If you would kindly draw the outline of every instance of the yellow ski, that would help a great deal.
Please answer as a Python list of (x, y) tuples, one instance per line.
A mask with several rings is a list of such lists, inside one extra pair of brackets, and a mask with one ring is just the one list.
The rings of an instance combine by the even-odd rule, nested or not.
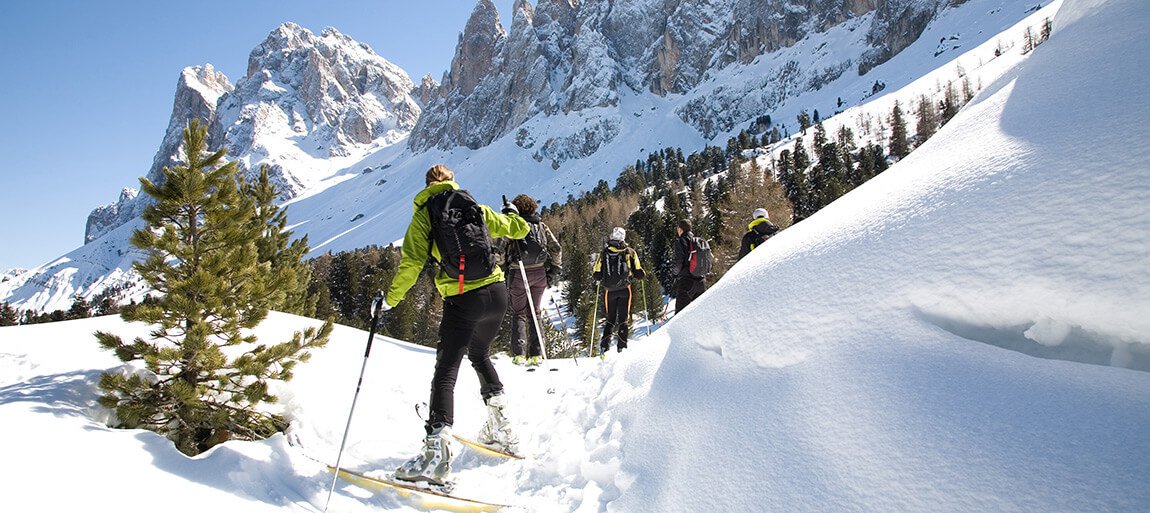
[(485, 455), (519, 460), (523, 460), (525, 457), (521, 455), (511, 453), (467, 439), (457, 435), (453, 434), (452, 435), (455, 439), (467, 446)]
[[(392, 489), (405, 496), (417, 495), (422, 505), (431, 508), (437, 508), (463, 512), (480, 511), (496, 511), (511, 506), (474, 499), (462, 497), (441, 491), (422, 487), (415, 483), (404, 482), (385, 478), (368, 476), (358, 472), (339, 468), (338, 474), (340, 478), (353, 485), (375, 492), (385, 489)], [(326, 465), (329, 471), (336, 470), (332, 465)]]

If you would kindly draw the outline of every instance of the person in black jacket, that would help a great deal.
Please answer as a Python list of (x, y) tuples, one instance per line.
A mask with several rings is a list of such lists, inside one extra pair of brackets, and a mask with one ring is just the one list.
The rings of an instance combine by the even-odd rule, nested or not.
[(609, 348), (613, 332), (617, 330), (618, 336), (617, 351), (622, 352), (627, 346), (630, 324), (630, 310), (633, 296), (631, 288), (631, 279), (643, 279), (645, 275), (636, 252), (625, 243), (625, 230), (621, 227), (614, 227), (608, 244), (594, 264), (593, 277), (604, 288), (603, 304), (606, 313), (604, 317), (605, 322), (600, 343), (600, 358), (604, 357)]
[(689, 220), (683, 219), (678, 222), (676, 229), (679, 238), (673, 244), (674, 254), (671, 268), (677, 273), (675, 306), (676, 314), (683, 311), (693, 300), (701, 295), (706, 289), (705, 279), (701, 277), (695, 277), (690, 274), (690, 257), (695, 244), (695, 239), (691, 231), (692, 226)]
[(770, 222), (768, 211), (763, 208), (756, 208), (753, 213), (753, 219), (748, 226), (748, 232), (743, 236), (737, 260), (740, 260), (748, 254), (755, 248), (760, 246), (779, 231), (778, 227)]

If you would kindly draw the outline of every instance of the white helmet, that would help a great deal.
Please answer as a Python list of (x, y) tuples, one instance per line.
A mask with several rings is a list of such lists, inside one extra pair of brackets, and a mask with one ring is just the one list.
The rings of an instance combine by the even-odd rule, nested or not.
[(761, 218), (769, 220), (769, 216), (768, 211), (764, 208), (758, 208), (753, 211), (753, 219), (757, 219)]
[(625, 238), (625, 230), (621, 227), (615, 227), (612, 231), (610, 238), (611, 241), (623, 241)]

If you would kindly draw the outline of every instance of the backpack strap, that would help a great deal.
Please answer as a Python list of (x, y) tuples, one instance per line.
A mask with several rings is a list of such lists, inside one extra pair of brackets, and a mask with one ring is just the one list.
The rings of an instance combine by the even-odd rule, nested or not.
[(461, 254), (460, 253), (459, 271), (459, 276), (458, 280), (459, 286), (459, 294), (464, 294), (464, 287), (465, 275), (464, 277), (465, 269), (465, 255)]

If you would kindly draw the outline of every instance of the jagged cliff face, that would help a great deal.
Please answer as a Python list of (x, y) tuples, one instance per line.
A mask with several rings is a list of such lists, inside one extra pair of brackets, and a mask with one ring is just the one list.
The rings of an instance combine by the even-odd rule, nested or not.
[[(169, 125), (147, 177), (154, 181), (161, 179), (163, 168), (178, 163), (183, 129), (191, 118), (208, 124), (210, 147), (228, 147), (229, 156), (254, 176), (260, 165), (268, 165), (284, 199), (291, 198), (330, 174), (332, 158), (364, 156), (377, 146), (401, 140), (409, 134), (422, 112), (413, 92), (430, 96), (436, 83), (425, 81), (418, 90), (403, 70), (374, 53), (370, 48), (330, 28), (318, 35), (288, 22), (272, 32), (249, 56), (247, 74), (234, 85), (209, 65), (187, 68), (180, 75)], [(116, 203), (96, 208), (89, 217), (85, 233), (85, 244), (140, 215), (147, 199), (137, 198), (134, 190), (126, 190)]]
[[(614, 107), (622, 94), (648, 92), (660, 95), (697, 95), (695, 106), (683, 108), (678, 115), (708, 138), (733, 125), (709, 119), (719, 109), (724, 119), (743, 119), (764, 113), (788, 96), (798, 95), (852, 70), (862, 75), (899, 52), (916, 39), (946, 0), (583, 0), (540, 0), (534, 9), (526, 0), (516, 2), (509, 32), (504, 30), (494, 6), (489, 0), (479, 0), (461, 37), (451, 68), (429, 102), (409, 141), (416, 153), (432, 148), (482, 147), (515, 130), (533, 116)], [(864, 17), (868, 20), (867, 35), (868, 49), (818, 70), (800, 70), (799, 76), (773, 83), (780, 92), (766, 95), (756, 91), (764, 83), (714, 96), (696, 89), (715, 73), (733, 64), (747, 64), (764, 55), (788, 48), (807, 37)], [(585, 126), (569, 139), (580, 142), (577, 148), (547, 134), (516, 133), (522, 147), (536, 151), (537, 160), (585, 157), (606, 142), (599, 138), (618, 132), (618, 123), (600, 115), (586, 117)], [(757, 112), (733, 112), (742, 104), (754, 105)], [(778, 72), (790, 73), (783, 65)]]
[(273, 177), (287, 198), (293, 197), (327, 175), (326, 159), (363, 153), (368, 145), (378, 141), (393, 142), (405, 137), (415, 125), (421, 110), (412, 93), (415, 87), (406, 72), (376, 54), (368, 47), (328, 27), (319, 36), (291, 23), (281, 26), (251, 52), (246, 76), (237, 83), (234, 91), (220, 100), (218, 121), (210, 129), (211, 143), (230, 148), (229, 156), (244, 165), (250, 171), (263, 163), (271, 167)]
[[(198, 119), (209, 125), (217, 121), (217, 104), (223, 96), (233, 91), (234, 87), (225, 75), (209, 65), (189, 67), (182, 70), (177, 84), (172, 112), (168, 128), (146, 176), (153, 181), (159, 180), (162, 175), (162, 169), (180, 162), (178, 153), (182, 138), (182, 132), (189, 119)], [(85, 230), (85, 243), (91, 242), (111, 230), (139, 216), (145, 205), (144, 200), (137, 198), (137, 191), (133, 188), (125, 188), (116, 203), (97, 207), (88, 217)]]

